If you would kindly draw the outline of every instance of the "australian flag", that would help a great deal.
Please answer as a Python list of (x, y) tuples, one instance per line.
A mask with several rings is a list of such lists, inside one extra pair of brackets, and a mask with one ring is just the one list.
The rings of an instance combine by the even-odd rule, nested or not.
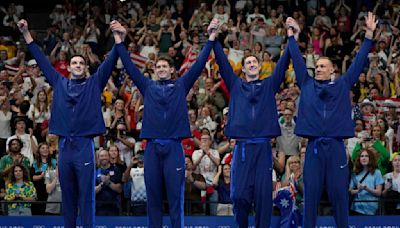
[(302, 226), (302, 217), (298, 209), (295, 204), (295, 194), (290, 187), (287, 187), (279, 189), (274, 200), (274, 204), (280, 209), (280, 226), (278, 227), (285, 228), (297, 228)]

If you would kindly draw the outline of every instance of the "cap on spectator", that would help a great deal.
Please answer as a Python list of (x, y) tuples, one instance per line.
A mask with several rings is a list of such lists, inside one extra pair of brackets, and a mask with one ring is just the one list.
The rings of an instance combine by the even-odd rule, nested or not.
[(206, 26), (210, 25), (209, 24), (208, 22), (205, 22), (201, 25)]
[(364, 99), (360, 105), (360, 108), (364, 107), (365, 105), (369, 105), (373, 107), (374, 108), (376, 108), (374, 102), (373, 102), (368, 99)]
[(32, 59), (28, 61), (27, 66), (30, 66), (37, 65), (37, 63), (35, 59)]
[(226, 106), (223, 110), (223, 115), (227, 115), (229, 111), (229, 108), (227, 107)]
[(392, 100), (388, 99), (389, 100), (385, 100), (383, 104), (384, 107), (392, 108), (396, 108), (397, 107), (396, 103)]
[(71, 15), (71, 19), (76, 19), (76, 16), (75, 15)]
[(54, 7), (57, 9), (62, 9), (62, 5), (60, 4), (58, 4)]
[(139, 112), (143, 110), (144, 109), (144, 105), (141, 105), (138, 110)]

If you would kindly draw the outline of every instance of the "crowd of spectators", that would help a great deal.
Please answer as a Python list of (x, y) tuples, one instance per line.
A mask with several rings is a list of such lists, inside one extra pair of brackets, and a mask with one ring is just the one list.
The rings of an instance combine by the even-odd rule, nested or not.
[[(108, 24), (115, 19), (124, 25), (128, 32), (125, 42), (133, 62), (148, 77), (154, 79), (154, 64), (158, 57), (167, 56), (173, 59), (176, 70), (174, 77), (178, 77), (191, 66), (208, 37), (207, 27), (212, 18), (218, 18), (221, 24), (218, 38), (236, 74), (241, 78), (242, 58), (251, 54), (258, 56), (262, 66), (260, 80), (270, 77), (286, 44), (287, 38), (284, 22), (289, 15), (298, 21), (301, 29), (298, 42), (311, 75), (313, 75), (316, 60), (321, 56), (328, 56), (334, 63), (336, 78), (344, 73), (360, 47), (364, 34), (365, 17), (370, 10), (380, 18), (375, 38), (375, 44), (369, 55), (369, 62), (348, 97), (352, 100), (355, 137), (345, 140), (352, 174), (349, 178), (349, 193), (355, 200), (368, 201), (352, 203), (351, 209), (353, 214), (400, 214), (400, 203), (389, 201), (378, 205), (380, 199), (400, 199), (400, 156), (399, 152), (400, 140), (400, 87), (399, 83), (400, 71), (400, 0), (363, 1), (301, 0), (296, 1), (276, 0), (217, 0), (213, 2), (197, 0), (131, 1), (99, 1), (67, 1), (63, 4), (56, 4), (48, 16), (49, 24), (47, 31), (33, 31), (32, 34), (57, 71), (68, 78), (69, 55), (80, 54), (88, 61), (87, 76), (94, 72), (112, 47), (113, 39)], [(17, 22), (29, 12), (22, 4), (0, 5), (0, 121), (0, 196), (3, 201), (21, 201), (2, 206), (2, 213), (11, 215), (48, 214), (60, 214), (61, 193), (57, 169), (58, 137), (47, 132), (52, 102), (52, 91), (18, 33)], [(96, 138), (96, 158), (98, 163), (96, 173), (96, 210), (99, 215), (116, 215), (123, 214), (146, 215), (146, 198), (143, 156), (146, 140), (138, 138), (142, 125), (143, 97), (126, 73), (120, 60), (116, 66), (102, 96), (104, 121), (107, 128), (107, 133)], [(235, 141), (224, 137), (224, 130), (228, 114), (229, 94), (219, 74), (218, 66), (212, 53), (205, 69), (187, 96), (188, 116), (193, 137), (182, 140), (186, 158), (185, 193), (185, 215), (232, 215), (232, 202), (230, 198), (230, 167)], [(292, 65), (290, 65), (280, 91), (276, 97), (282, 136), (272, 140), (274, 167), (274, 189), (293, 184), (296, 190), (296, 206), (302, 208), (302, 170), (307, 140), (294, 135), (300, 90), (297, 85)], [(27, 201), (47, 201), (47, 205), (31, 203)]]

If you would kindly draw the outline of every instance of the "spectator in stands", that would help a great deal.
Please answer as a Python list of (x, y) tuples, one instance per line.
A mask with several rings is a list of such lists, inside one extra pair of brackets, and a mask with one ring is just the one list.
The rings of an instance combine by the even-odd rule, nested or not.
[(231, 165), (227, 163), (218, 166), (218, 171), (213, 180), (213, 184), (215, 188), (215, 189), (218, 193), (217, 215), (222, 216), (232, 216), (233, 214), (233, 208), (232, 201), (230, 197), (231, 193), (231, 179), (230, 175), (231, 169)]
[[(58, 172), (58, 168), (57, 166), (53, 169), (47, 169), (45, 175), (45, 179), (46, 191), (48, 195), (45, 213), (48, 215), (60, 215), (61, 209), (61, 203), (58, 203), (62, 201), (61, 189)], [(58, 202), (56, 203), (53, 202)]]
[(97, 156), (98, 163), (98, 167), (96, 171), (96, 185), (95, 189), (96, 195), (96, 215), (118, 215), (121, 207), (121, 201), (120, 194), (122, 190), (122, 185), (121, 181), (123, 172), (117, 167), (111, 165), (110, 160), (110, 156), (108, 151), (103, 149), (98, 152), (98, 158)]
[(220, 3), (224, 1), (216, 0), (213, 3), (212, 7), (212, 11), (214, 15), (213, 19), (218, 19), (221, 25), (227, 23), (230, 16), (230, 11), (231, 7), (230, 2), (229, 0), (225, 0), (225, 4), (222, 3)]
[(2, 83), (0, 83), (0, 153), (0, 157), (6, 155), (6, 144), (7, 140), (11, 135), (11, 118), (12, 114), (10, 110), (10, 104), (8, 98), (8, 96), (5, 92), (3, 96), (3, 94), (1, 91), (5, 91), (7, 89), (5, 85)]
[(185, 156), (185, 198), (186, 202), (185, 207), (185, 214), (196, 215), (205, 215), (205, 205), (202, 201), (202, 196), (201, 192), (206, 190), (207, 186), (206, 181), (203, 175), (195, 172), (192, 159), (190, 156)]
[(47, 93), (45, 89), (43, 89), (38, 91), (35, 104), (30, 106), (30, 108), (27, 114), (29, 118), (33, 121), (34, 125), (34, 135), (39, 143), (44, 142), (45, 140), (45, 136), (43, 133), (44, 128), (42, 126), (44, 122), (49, 120), (50, 118), (50, 105), (48, 99)]
[(20, 139), (16, 138), (12, 139), (7, 143), (8, 147), (8, 154), (4, 155), (0, 160), (0, 176), (4, 178), (2, 179), (9, 180), (8, 176), (11, 170), (10, 168), (15, 164), (21, 164), (25, 166), (25, 169), (29, 170), (30, 168), (30, 162), (28, 158), (24, 156), (21, 152), (21, 150), (23, 147), (23, 143)]
[(271, 53), (267, 52), (269, 51), (264, 51), (261, 60), (262, 58), (262, 63), (260, 75), (260, 79), (264, 79), (270, 77), (272, 74), (276, 66), (276, 64), (272, 59)]
[(351, 206), (351, 210), (354, 215), (375, 215), (377, 211), (378, 207), (378, 202), (355, 202), (365, 200), (378, 201), (381, 194), (384, 182), (381, 172), (377, 168), (376, 156), (372, 149), (368, 148), (369, 149), (363, 149), (358, 155), (355, 161), (353, 172), (351, 176), (350, 186), (350, 190), (351, 195), (355, 195)]
[(117, 135), (116, 134), (116, 139), (114, 142), (115, 144), (118, 148), (120, 152), (119, 156), (120, 156), (122, 162), (124, 162), (127, 166), (131, 162), (134, 151), (135, 145), (136, 140), (132, 137), (128, 135), (129, 131), (127, 129), (126, 125), (122, 123), (121, 123), (117, 125), (116, 129)]
[(292, 155), (294, 156), (291, 156), (287, 159), (286, 164), (285, 172), (281, 179), (282, 181), (281, 186), (283, 187), (293, 185), (295, 193), (296, 193), (296, 205), (299, 209), (300, 208), (304, 206), (303, 201), (303, 168), (300, 157), (296, 155)]
[(283, 113), (283, 118), (281, 118), (280, 122), (280, 126), (282, 134), (281, 136), (277, 137), (278, 146), (279, 150), (282, 150), (285, 154), (287, 159), (289, 156), (298, 155), (299, 153), (299, 145), (301, 138), (298, 136), (294, 134), (294, 131), (296, 124), (293, 118), (294, 113), (291, 109), (287, 108), (286, 108)]
[(384, 188), (382, 194), (387, 201), (385, 201), (384, 206), (385, 204), (385, 214), (389, 215), (392, 214), (400, 215), (400, 201), (399, 203), (400, 195), (400, 153), (394, 153), (392, 157), (392, 162), (393, 172), (388, 173), (384, 175), (384, 179), (385, 183)]
[[(118, 146), (114, 144), (115, 145), (110, 145), (108, 148), (108, 150), (110, 158), (110, 162), (112, 166), (116, 166), (121, 172), (125, 172), (128, 165), (129, 167), (130, 163), (128, 164), (127, 164), (121, 159), (122, 157), (120, 153), (120, 150)], [(133, 146), (130, 150), (130, 154), (133, 150), (134, 145)], [(132, 156), (130, 156), (130, 157), (132, 161)]]
[(128, 129), (126, 129), (129, 133), (130, 129), (130, 124), (131, 120), (127, 109), (123, 100), (119, 99), (115, 100), (114, 109), (112, 116), (111, 117), (111, 123), (110, 128), (115, 130), (118, 124), (123, 124)]
[(147, 203), (147, 198), (145, 182), (144, 175), (144, 164), (143, 159), (144, 159), (143, 155), (139, 154), (132, 157), (132, 161), (126, 170), (123, 175), (122, 181), (126, 183), (131, 182), (131, 194), (130, 198), (132, 213), (136, 216), (142, 216), (147, 215), (147, 209), (146, 211)]
[(270, 28), (269, 26), (269, 32), (268, 36), (266, 36), (264, 40), (264, 44), (266, 47), (266, 49), (265, 50), (269, 52), (273, 58), (274, 59), (278, 59), (279, 56), (281, 52), (281, 45), (282, 45), (284, 40), (282, 36), (277, 33), (277, 29), (275, 26), (271, 26)]
[(197, 100), (198, 106), (203, 106), (206, 104), (210, 104), (217, 108), (218, 110), (222, 110), (225, 106), (225, 100), (221, 92), (217, 91), (219, 84), (216, 85), (214, 82), (214, 79), (208, 77), (205, 81), (205, 88), (204, 93), (199, 93), (198, 97), (197, 95)]
[(13, 139), (17, 138), (21, 140), (22, 141), (24, 146), (21, 150), (21, 153), (30, 160), (30, 164), (32, 164), (34, 159), (34, 154), (36, 156), (38, 147), (36, 138), (33, 134), (33, 130), (29, 128), (29, 134), (26, 134), (25, 131), (26, 127), (26, 123), (24, 118), (19, 117), (14, 120), (15, 128), (15, 135), (12, 136), (7, 139), (7, 144)]
[(380, 126), (376, 125), (375, 125), (371, 128), (371, 132), (370, 137), (364, 138), (364, 143), (359, 144), (361, 143), (356, 144), (352, 153), (352, 160), (355, 161), (355, 160), (358, 155), (362, 150), (364, 148), (372, 147), (376, 151), (377, 165), (382, 175), (386, 174), (389, 167), (390, 155), (389, 151), (387, 149), (387, 143), (385, 139), (384, 133), (382, 133)]
[(8, 215), (15, 216), (28, 216), (32, 215), (31, 210), (31, 204), (26, 202), (22, 203), (12, 203), (12, 201), (35, 201), (36, 197), (36, 190), (34, 186), (29, 177), (29, 173), (25, 167), (21, 164), (15, 164), (9, 169), (11, 170), (9, 178), (10, 182), (6, 185), (6, 193), (4, 199), (11, 202), (7, 204), (8, 210)]
[(94, 19), (89, 19), (86, 25), (85, 24), (84, 33), (86, 38), (85, 41), (90, 47), (94, 54), (95, 53), (97, 56), (98, 52), (98, 41), (100, 34), (100, 29), (96, 26), (95, 21)]
[[(56, 168), (57, 164), (56, 159), (51, 158), (49, 151), (49, 147), (47, 143), (40, 143), (38, 146), (38, 155), (36, 156), (31, 168), (31, 175), (33, 175), (32, 180), (35, 187), (38, 201), (46, 201), (48, 197), (48, 194), (46, 190), (45, 179), (45, 175), (49, 173), (47, 172)], [(36, 204), (32, 205), (32, 215), (44, 215), (46, 208), (46, 204), (42, 203), (43, 204)]]
[[(12, 134), (16, 134), (16, 123), (19, 121), (24, 121), (25, 125), (24, 130), (19, 132), (19, 134), (26, 133), (30, 133), (30, 131), (34, 129), (34, 125), (32, 120), (28, 117), (28, 112), (31, 106), (29, 101), (24, 99), (20, 90), (19, 92), (15, 91), (14, 98), (15, 99), (13, 103), (14, 103), (11, 107), (11, 111), (14, 113), (11, 120), (12, 125), (11, 126)], [(21, 99), (22, 101), (19, 103), (18, 99)], [(22, 128), (22, 124), (20, 127)]]
[(59, 41), (50, 54), (50, 60), (55, 69), (61, 74), (65, 77), (69, 78), (68, 77), (69, 75), (68, 68), (67, 70), (69, 64), (67, 58), (68, 53), (67, 52), (63, 50), (58, 50), (61, 49), (61, 44)]
[(207, 185), (206, 199), (210, 202), (209, 206), (211, 215), (216, 215), (217, 210), (217, 206), (218, 194), (213, 187), (212, 183), (214, 178), (217, 173), (217, 170), (220, 163), (220, 158), (219, 154), (217, 150), (211, 148), (213, 141), (209, 134), (202, 134), (201, 139), (200, 150), (195, 150), (192, 155), (193, 164), (193, 168), (195, 173), (200, 174), (204, 177)]

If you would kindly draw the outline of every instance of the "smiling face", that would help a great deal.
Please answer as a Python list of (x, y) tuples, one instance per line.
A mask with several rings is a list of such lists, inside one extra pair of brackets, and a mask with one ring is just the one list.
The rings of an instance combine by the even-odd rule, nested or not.
[(70, 63), (68, 67), (68, 71), (74, 76), (78, 78), (80, 78), (84, 76), (85, 71), (86, 67), (86, 63), (83, 57), (81, 56), (73, 56), (70, 61)]
[(224, 164), (222, 168), (223, 170), (223, 176), (226, 177), (230, 177), (231, 166), (228, 164)]
[(42, 144), (39, 148), (39, 153), (41, 156), (42, 157), (48, 157), (49, 153), (49, 148), (47, 144)]
[(118, 148), (114, 145), (112, 146), (110, 146), (109, 151), (108, 149), (110, 158), (114, 159), (118, 157), (116, 156), (119, 156)]
[(155, 73), (159, 80), (167, 80), (171, 79), (171, 76), (174, 70), (169, 64), (166, 60), (158, 60), (155, 67)]
[(329, 59), (325, 58), (319, 58), (316, 64), (315, 73), (315, 79), (318, 80), (329, 80), (331, 76), (334, 72), (334, 68), (332, 63)]
[(252, 56), (248, 56), (244, 61), (243, 67), (242, 70), (245, 74), (247, 81), (251, 81), (256, 80), (259, 78), (259, 74), (261, 67), (259, 63), (259, 61), (256, 57), (251, 55)]
[(110, 159), (109, 152), (107, 150), (104, 150), (100, 151), (98, 155), (98, 159), (100, 166), (103, 166), (104, 167), (108, 165), (110, 161)]

